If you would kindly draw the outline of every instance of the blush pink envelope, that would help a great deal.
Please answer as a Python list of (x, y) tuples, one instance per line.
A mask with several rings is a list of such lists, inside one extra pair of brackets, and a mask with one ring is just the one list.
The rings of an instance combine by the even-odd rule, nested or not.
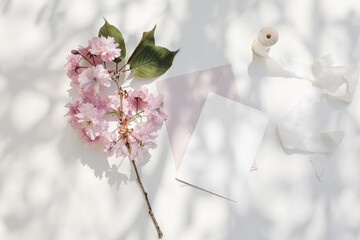
[[(164, 95), (165, 99), (163, 107), (169, 118), (166, 121), (166, 125), (176, 167), (178, 171), (184, 156), (207, 96), (209, 92), (213, 92), (224, 97), (240, 102), (240, 98), (238, 92), (234, 75), (230, 64), (225, 65), (180, 76), (157, 81), (158, 93)], [(256, 164), (255, 160), (251, 169), (252, 170), (257, 170)]]

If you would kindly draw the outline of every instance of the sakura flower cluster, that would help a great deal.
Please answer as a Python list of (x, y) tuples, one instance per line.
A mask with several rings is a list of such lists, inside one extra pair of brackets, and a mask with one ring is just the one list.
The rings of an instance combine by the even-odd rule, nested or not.
[(66, 74), (71, 80), (71, 85), (77, 95), (66, 106), (68, 109), (69, 122), (72, 127), (78, 130), (84, 141), (89, 144), (99, 142), (103, 144), (105, 150), (110, 156), (115, 155), (116, 157), (125, 156), (141, 161), (149, 149), (156, 146), (157, 131), (167, 117), (166, 113), (162, 110), (163, 100), (163, 96), (155, 96), (149, 92), (147, 88), (141, 87), (134, 90), (124, 90), (121, 86), (119, 75), (123, 72), (106, 68), (106, 64), (121, 56), (121, 51), (113, 37), (94, 37), (89, 43), (87, 47), (80, 46), (77, 50), (72, 50), (65, 65)]

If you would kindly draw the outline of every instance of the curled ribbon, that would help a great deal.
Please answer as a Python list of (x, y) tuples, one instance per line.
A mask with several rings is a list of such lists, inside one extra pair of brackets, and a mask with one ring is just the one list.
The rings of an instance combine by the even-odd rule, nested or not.
[(252, 48), (253, 53), (257, 55), (277, 62), (283, 70), (289, 73), (293, 77), (310, 81), (312, 84), (313, 88), (303, 94), (293, 108), (286, 114), (281, 119), (277, 125), (277, 129), (280, 140), (283, 147), (293, 150), (302, 151), (310, 154), (310, 160), (315, 169), (315, 174), (320, 182), (326, 170), (326, 154), (333, 152), (341, 141), (345, 134), (342, 130), (318, 132), (305, 132), (298, 130), (302, 123), (306, 121), (319, 106), (320, 102), (323, 97), (330, 97), (343, 102), (350, 103), (359, 77), (359, 67), (356, 65), (334, 66), (335, 61), (333, 55), (328, 55), (317, 60), (313, 64), (309, 64), (294, 60), (286, 61), (276, 56), (271, 55), (270, 50), (273, 45), (275, 45), (279, 38), (278, 31), (272, 27), (265, 27), (260, 30), (257, 38), (253, 41)]

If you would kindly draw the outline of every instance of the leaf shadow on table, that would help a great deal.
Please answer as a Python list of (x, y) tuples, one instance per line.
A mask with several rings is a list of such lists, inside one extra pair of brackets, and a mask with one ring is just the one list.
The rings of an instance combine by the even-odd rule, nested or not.
[[(28, 54), (19, 53), (19, 62), (11, 66), (0, 65), (0, 73), (6, 80), (6, 90), (0, 93), (9, 95), (9, 104), (2, 104), (1, 133), (1, 140), (5, 150), (1, 149), (0, 191), (10, 195), (2, 194), (0, 200), (2, 206), (0, 228), (0, 234), (5, 234), (4, 239), (13, 237), (26, 238), (60, 239), (66, 229), (62, 225), (71, 222), (66, 216), (72, 213), (68, 210), (73, 200), (72, 188), (77, 181), (77, 167), (79, 163), (92, 170), (95, 178), (106, 178), (109, 185), (116, 189), (125, 187), (124, 183), (134, 183), (134, 175), (125, 177), (118, 167), (108, 162), (101, 148), (90, 150), (84, 148), (74, 130), (67, 127), (57, 127), (54, 118), (58, 119), (63, 118), (63, 112), (55, 110), (68, 99), (55, 91), (62, 88), (64, 79), (61, 59), (65, 59), (64, 47), (66, 42), (93, 35), (97, 30), (101, 17), (111, 14), (115, 8), (103, 6), (99, 3), (92, 2), (95, 11), (84, 12), (78, 8), (81, 24), (75, 24), (64, 29), (68, 12), (67, 6), (72, 7), (72, 1), (50, 1), (43, 4), (39, 11), (30, 6), (28, 11), (35, 25), (34, 28), (45, 26), (37, 36), (39, 40), (49, 36), (48, 46), (37, 46)], [(295, 214), (296, 204), (292, 205), (288, 201), (299, 186), (304, 186), (308, 189), (306, 197), (308, 203), (303, 203), (309, 211), (308, 215), (289, 225), (287, 239), (303, 239), (320, 231), (319, 239), (332, 240), (359, 236), (357, 221), (352, 208), (359, 199), (352, 190), (359, 187), (353, 181), (358, 173), (349, 171), (356, 168), (340, 160), (356, 157), (347, 153), (346, 149), (358, 149), (356, 156), (360, 156), (359, 131), (349, 134), (350, 139), (344, 139), (349, 147), (340, 152), (336, 152), (333, 160), (329, 162), (327, 183), (319, 184), (312, 173), (301, 181), (303, 185), (290, 185), (287, 178), (281, 178), (282, 172), (274, 167), (275, 176), (280, 176), (274, 180), (262, 178), (263, 184), (270, 183), (269, 190), (278, 190), (270, 199), (253, 199), (254, 203), (250, 204), (246, 213), (236, 212), (237, 208), (230, 204), (222, 204), (226, 217), (224, 221), (224, 239), (236, 240), (243, 236), (250, 240), (267, 240), (273, 237), (283, 224)], [(250, 13), (255, 15), (248, 22), (249, 28), (258, 28), (261, 16), (262, 1), (216, 1), (214, 2), (189, 0), (184, 2), (185, 11), (182, 17), (176, 15), (177, 10), (169, 0), (159, 17), (165, 19), (163, 27), (171, 30), (174, 22), (180, 26), (172, 37), (168, 48), (176, 48), (181, 41), (181, 47), (192, 51), (180, 51), (178, 56), (184, 56), (183, 63), (175, 58), (172, 73), (177, 74), (189, 72), (221, 63), (230, 61), (226, 53), (228, 24), (232, 19)], [(301, 37), (310, 54), (317, 57), (323, 43), (325, 28), (338, 27), (345, 30), (348, 35), (346, 43), (336, 40), (339, 45), (354, 47), (346, 50), (346, 60), (359, 63), (359, 36), (360, 26), (359, 15), (354, 9), (344, 18), (328, 22), (319, 1), (313, 1), (308, 16), (311, 21), (311, 37)], [(18, 131), (13, 122), (13, 105), (19, 94), (28, 90), (45, 98), (49, 107), (39, 119), (25, 131)], [(156, 235), (144, 205), (133, 213), (137, 216), (130, 220), (130, 224), (120, 227), (109, 239), (155, 239)], [(145, 176), (141, 173), (149, 193), (150, 202), (156, 202), (158, 198), (158, 186), (164, 175), (164, 166), (169, 152), (164, 148), (156, 160), (156, 165), (151, 173)], [(205, 195), (202, 197), (185, 197), (186, 210), (181, 216), (184, 220), (176, 230), (178, 239), (185, 239), (189, 230), (197, 220), (193, 214), (199, 204), (213, 198)], [(251, 65), (249, 73), (253, 79), (248, 95), (244, 97), (244, 102), (254, 107), (261, 107), (262, 100), (259, 91), (261, 80), (260, 66)], [(277, 26), (294, 26), (290, 14), (285, 13), (291, 3), (277, 1), (269, 4), (280, 12), (278, 19), (269, 23)], [(84, 232), (92, 232), (89, 238), (109, 236), (100, 229), (94, 230), (96, 224), (84, 221), (76, 222), (72, 233), (76, 234), (76, 229), (81, 228)], [(283, 205), (291, 206), (288, 216), (271, 215), (261, 206), (272, 207), (268, 202), (275, 205), (277, 195), (281, 196), (278, 201)], [(119, 29), (126, 24), (125, 13), (134, 9), (132, 4), (140, 4), (146, 1), (126, 1), (115, 5), (119, 8)], [(3, 17), (13, 12), (16, 0), (5, 0), (0, 3)], [(358, 117), (351, 111), (344, 113), (351, 125), (360, 129)], [(210, 230), (205, 227), (198, 231), (198, 240), (215, 239), (209, 234)], [(134, 42), (139, 40), (139, 34), (131, 34), (127, 39)], [(60, 139), (54, 149), (48, 144)], [(252, 193), (253, 189), (249, 188), (252, 198), (263, 196)], [(339, 116), (335, 121), (340, 126), (343, 119)], [(201, 56), (210, 59), (206, 62), (200, 62)], [(28, 15), (19, 12), (18, 19)], [(356, 91), (356, 101), (359, 102), (359, 91)], [(144, 231), (136, 226), (146, 227), (149, 231)], [(85, 16), (95, 16), (91, 21)], [(155, 214), (162, 209), (154, 209)], [(339, 222), (339, 216), (345, 219)], [(209, 49), (209, 44), (215, 47)], [(159, 224), (166, 224), (165, 220)], [(155, 233), (150, 236), (148, 232)]]
[(122, 173), (119, 169), (121, 162), (119, 162), (119, 165), (109, 163), (107, 154), (103, 150), (101, 144), (90, 146), (85, 146), (85, 143), (82, 142), (75, 129), (69, 129), (72, 127), (67, 126), (60, 144), (66, 151), (62, 152), (64, 159), (68, 159), (68, 161), (73, 161), (78, 159), (82, 165), (89, 168), (93, 170), (94, 177), (101, 179), (106, 178), (109, 185), (114, 188), (118, 190), (122, 184), (127, 184), (129, 180), (128, 176), (124, 173)]
[[(224, 52), (227, 40), (226, 36), (228, 20), (215, 16), (226, 16), (232, 9), (236, 9), (239, 15), (255, 9), (262, 4), (261, 1), (255, 1), (250, 4), (240, 2), (236, 3), (224, 2), (213, 4), (207, 4), (202, 1), (187, 1), (186, 17), (179, 21), (181, 25), (178, 35), (183, 47), (192, 47), (192, 57), (188, 57), (186, 62), (183, 62), (181, 66), (177, 66), (173, 72), (191, 72), (194, 66), (201, 66), (196, 56), (209, 56), (209, 50), (204, 43), (216, 42), (215, 47), (210, 53), (217, 57), (207, 62), (209, 65), (224, 61), (230, 61)], [(226, 229), (226, 239), (238, 239), (242, 234), (249, 239), (271, 239), (271, 234), (278, 226), (281, 219), (275, 217), (271, 218), (259, 207), (261, 200), (245, 214), (234, 214), (235, 209), (229, 205), (228, 210), (229, 218), (227, 224), (230, 228)], [(332, 212), (330, 208), (331, 202), (338, 199), (337, 195), (342, 193), (344, 186), (334, 163), (330, 162), (328, 173), (333, 178), (327, 182), (325, 187), (318, 183), (313, 173), (309, 174), (307, 178), (303, 180), (304, 185), (311, 189), (308, 196), (311, 200), (309, 204), (309, 209), (315, 210), (323, 207), (322, 201), (325, 201), (325, 218), (330, 219), (325, 221), (324, 239), (337, 239), (332, 233), (338, 230), (332, 231), (334, 222), (331, 218)], [(242, 97), (243, 102), (253, 107), (262, 108), (262, 100), (259, 88), (264, 77), (289, 77), (288, 73), (279, 71), (279, 66), (270, 66), (266, 63), (261, 64), (252, 62), (247, 70), (251, 80), (248, 95)], [(314, 27), (310, 30), (312, 37), (307, 39), (303, 37), (302, 41), (312, 56), (318, 56), (321, 43), (318, 39), (322, 37), (324, 26), (330, 26), (321, 13), (321, 8), (317, 2), (311, 6), (309, 16), (314, 20)], [(291, 226), (289, 236), (293, 238), (303, 238), (305, 234), (311, 234), (311, 224), (318, 221), (320, 213), (309, 214), (308, 219)], [(355, 46), (358, 42), (358, 25), (355, 20), (359, 17), (353, 11), (344, 22), (334, 23), (348, 29), (350, 42)], [(186, 236), (186, 229), (190, 227), (194, 221), (191, 213), (195, 211), (197, 199), (189, 198), (186, 203), (187, 207), (185, 214), (186, 223), (181, 228), (185, 232), (179, 232), (178, 237)], [(280, 15), (277, 21), (271, 22), (277, 27), (292, 21), (286, 13), (287, 6), (275, 1), (272, 5), (279, 10)], [(348, 51), (350, 61), (360, 61), (353, 51)], [(208, 32), (206, 26), (217, 30), (216, 38)], [(286, 193), (294, 190), (295, 186), (287, 186), (282, 190)], [(211, 239), (210, 234), (204, 233), (201, 239)], [(285, 178), (278, 182), (272, 182), (276, 185), (282, 186)], [(291, 152), (283, 149), (288, 155), (299, 154), (299, 152)], [(169, 3), (166, 12), (174, 11)], [(170, 14), (165, 14), (166, 18), (171, 18)], [(178, 53), (187, 56), (188, 52)], [(313, 170), (309, 162), (309, 171)], [(343, 106), (332, 106), (340, 109)], [(170, 44), (176, 45), (176, 41)], [(351, 230), (351, 234), (355, 233)]]
[[(309, 174), (308, 177), (303, 179), (303, 184), (311, 190), (306, 197), (307, 203), (302, 203), (310, 210), (307, 216), (292, 226), (289, 230), (288, 239), (301, 239), (305, 236), (318, 236), (318, 239), (337, 239), (342, 235), (357, 237), (359, 233), (355, 228), (347, 227), (344, 223), (336, 224), (336, 217), (338, 213), (333, 208), (335, 202), (339, 203), (348, 194), (346, 184), (351, 179), (344, 177), (344, 173), (340, 170), (344, 156), (348, 156), (344, 150), (335, 150), (334, 153), (328, 154), (327, 168), (327, 172), (323, 183), (319, 183), (316, 179), (314, 174)], [(353, 126), (360, 126), (358, 122), (354, 121), (354, 118), (347, 108), (351, 108), (351, 105), (337, 102), (330, 98), (326, 98), (324, 102), (325, 110), (321, 109), (321, 113), (317, 116), (315, 125), (325, 127), (330, 123), (335, 123), (336, 129), (341, 129), (345, 126), (342, 122), (344, 115), (352, 119)], [(258, 85), (264, 78), (271, 77), (282, 77), (286, 81), (292, 81), (286, 73), (277, 66), (272, 66), (269, 71), (269, 65), (273, 64), (271, 60), (265, 59), (255, 56), (252, 62), (249, 66), (248, 71), (252, 81), (255, 81)], [(313, 39), (318, 40), (323, 33), (322, 28), (330, 23), (324, 21), (325, 17), (320, 13), (318, 3), (314, 3), (313, 11), (316, 21), (314, 25), (312, 41), (308, 40), (303, 41), (308, 48), (311, 54), (317, 56), (319, 52), (320, 41), (313, 41)], [(334, 23), (335, 25), (342, 26), (346, 29), (355, 29), (353, 20), (359, 18), (353, 12), (349, 12), (347, 20)], [(279, 136), (277, 133), (278, 141), (284, 154), (288, 156), (302, 156), (306, 161), (308, 153), (301, 151), (285, 149), (280, 143)], [(358, 29), (353, 32), (349, 31), (348, 40), (354, 45), (359, 42)], [(350, 63), (359, 62), (359, 59), (353, 56), (353, 52), (349, 48), (347, 59)], [(347, 141), (345, 136), (342, 145), (347, 144), (349, 148), (356, 149), (352, 142)], [(317, 232), (314, 227), (315, 224), (321, 224), (321, 233)], [(355, 93), (353, 104), (360, 102)], [(309, 166), (308, 171), (314, 171), (309, 161)], [(348, 132), (349, 136), (354, 137), (354, 133)], [(344, 216), (350, 214), (342, 212)], [(336, 113), (328, 115), (331, 111)], [(289, 188), (294, 189), (294, 186)]]

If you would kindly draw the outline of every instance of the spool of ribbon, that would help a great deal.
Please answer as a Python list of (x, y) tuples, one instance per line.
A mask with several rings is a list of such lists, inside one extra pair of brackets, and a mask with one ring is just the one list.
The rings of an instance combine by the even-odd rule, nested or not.
[(342, 130), (338, 130), (319, 132), (308, 132), (300, 131), (299, 127), (318, 109), (320, 102), (323, 97), (330, 97), (343, 102), (350, 103), (359, 77), (359, 67), (356, 65), (334, 66), (335, 61), (332, 55), (328, 55), (317, 60), (310, 64), (295, 60), (285, 60), (270, 53), (271, 47), (275, 45), (279, 38), (278, 31), (272, 27), (265, 27), (260, 30), (257, 38), (253, 41), (252, 48), (253, 53), (259, 56), (269, 59), (278, 63), (284, 71), (288, 72), (293, 77), (306, 80), (312, 83), (313, 88), (302, 94), (293, 108), (281, 118), (276, 127), (282, 146), (288, 149), (305, 152), (309, 154), (309, 158), (315, 169), (315, 174), (320, 182), (326, 170), (326, 154), (333, 152), (341, 141), (345, 134)]

